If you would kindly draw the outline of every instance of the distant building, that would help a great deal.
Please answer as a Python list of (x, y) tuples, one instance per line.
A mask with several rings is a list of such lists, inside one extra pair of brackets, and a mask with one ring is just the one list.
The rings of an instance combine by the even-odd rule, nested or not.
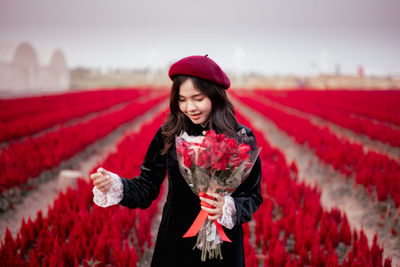
[(49, 59), (43, 59), (44, 57), (38, 54), (33, 46), (27, 42), (23, 42), (19, 44), (0, 43), (0, 92), (28, 93), (43, 92), (64, 91), (70, 88), (70, 76), (65, 58), (63, 52), (58, 49), (52, 52)]

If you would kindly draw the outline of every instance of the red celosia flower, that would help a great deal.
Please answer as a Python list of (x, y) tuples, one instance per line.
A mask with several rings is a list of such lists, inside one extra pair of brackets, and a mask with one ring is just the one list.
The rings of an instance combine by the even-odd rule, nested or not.
[(391, 228), (391, 231), (392, 235), (397, 235), (397, 231), (393, 228)]

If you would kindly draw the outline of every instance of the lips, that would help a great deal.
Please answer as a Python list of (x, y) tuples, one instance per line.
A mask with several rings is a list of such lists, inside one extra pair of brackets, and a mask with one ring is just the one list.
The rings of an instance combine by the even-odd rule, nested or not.
[(201, 114), (199, 113), (200, 114), (189, 115), (192, 119), (196, 120), (200, 118)]

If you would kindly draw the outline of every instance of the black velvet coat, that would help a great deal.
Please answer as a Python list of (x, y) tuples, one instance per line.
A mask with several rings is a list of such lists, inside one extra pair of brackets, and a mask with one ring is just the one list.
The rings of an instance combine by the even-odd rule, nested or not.
[[(223, 242), (222, 247), (223, 260), (217, 259), (201, 261), (201, 250), (193, 248), (198, 237), (182, 238), (193, 222), (200, 211), (200, 201), (198, 196), (193, 193), (181, 175), (178, 164), (175, 145), (173, 144), (167, 155), (161, 155), (161, 151), (164, 145), (163, 137), (160, 128), (155, 135), (149, 147), (142, 165), (140, 175), (132, 179), (122, 178), (124, 189), (124, 196), (120, 204), (130, 208), (148, 208), (157, 197), (166, 174), (168, 171), (168, 191), (167, 200), (164, 206), (151, 266), (230, 266), (245, 266), (244, 256), (242, 224), (251, 220), (252, 215), (262, 203), (262, 198), (260, 190), (261, 168), (260, 158), (257, 159), (249, 176), (237, 189), (232, 195), (235, 202), (237, 213), (236, 225), (231, 230), (224, 228), (225, 232), (233, 243)], [(201, 135), (204, 129), (199, 125), (193, 125), (193, 130), (188, 134), (193, 135)], [(240, 124), (238, 130), (245, 128), (248, 135), (254, 136), (250, 129)]]

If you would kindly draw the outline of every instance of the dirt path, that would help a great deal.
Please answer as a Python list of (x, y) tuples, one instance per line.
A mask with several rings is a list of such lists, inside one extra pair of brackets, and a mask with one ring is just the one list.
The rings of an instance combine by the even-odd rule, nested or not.
[(347, 138), (350, 142), (359, 144), (363, 146), (365, 152), (370, 150), (381, 154), (385, 154), (396, 161), (400, 162), (400, 148), (394, 147), (376, 140), (370, 139), (368, 136), (356, 133), (355, 132), (337, 125), (327, 120), (321, 118), (315, 115), (298, 110), (271, 100), (266, 97), (257, 95), (257, 98), (267, 104), (273, 107), (286, 112), (293, 115), (306, 119), (310, 121), (314, 124), (320, 126), (324, 126), (328, 127), (331, 131), (337, 135), (337, 136)]
[(164, 101), (159, 105), (154, 108), (143, 115), (130, 122), (123, 124), (105, 137), (99, 140), (95, 143), (89, 146), (83, 151), (68, 160), (61, 163), (59, 167), (48, 171), (44, 172), (37, 178), (42, 181), (35, 189), (30, 192), (25, 194), (21, 203), (16, 204), (13, 209), (0, 214), (0, 240), (3, 240), (6, 228), (7, 226), (14, 237), (19, 230), (23, 218), (30, 218), (34, 220), (38, 211), (42, 210), (44, 216), (46, 216), (48, 210), (48, 206), (51, 205), (58, 196), (59, 192), (64, 190), (68, 187), (76, 185), (76, 179), (79, 177), (85, 177), (89, 180), (89, 173), (98, 163), (103, 161), (109, 154), (115, 151), (118, 143), (125, 134), (131, 134), (139, 130), (143, 124), (151, 120), (162, 111), (168, 108), (168, 101)]
[[(400, 239), (391, 235), (390, 230), (393, 220), (394, 213), (385, 215), (389, 216), (383, 219), (379, 216), (386, 212), (385, 208), (373, 202), (361, 186), (354, 187), (353, 179), (347, 179), (337, 172), (329, 165), (322, 163), (316, 155), (309, 149), (305, 146), (300, 145), (283, 131), (278, 128), (273, 122), (265, 118), (261, 114), (250, 109), (235, 99), (232, 99), (233, 104), (245, 116), (253, 122), (254, 127), (263, 132), (265, 137), (271, 145), (280, 149), (283, 153), (288, 163), (295, 161), (299, 172), (299, 179), (312, 186), (317, 185), (321, 192), (321, 203), (324, 209), (327, 210), (336, 207), (343, 211), (346, 215), (352, 228), (359, 230), (363, 228), (371, 245), (375, 232), (378, 232), (378, 241), (384, 248), (384, 257), (392, 257), (393, 266), (400, 265)], [(382, 223), (382, 227), (377, 226)]]

